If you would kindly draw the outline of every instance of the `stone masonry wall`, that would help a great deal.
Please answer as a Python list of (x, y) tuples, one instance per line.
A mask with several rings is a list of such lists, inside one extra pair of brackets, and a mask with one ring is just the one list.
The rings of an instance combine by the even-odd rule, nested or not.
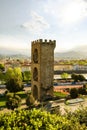
[(50, 41), (52, 40), (46, 41), (48, 40), (42, 41), (43, 40), (40, 40), (32, 42), (32, 55), (31, 53), (32, 57), (31, 56), (32, 63), (31, 67), (32, 77), (32, 93), (35, 98), (39, 100), (41, 100), (44, 96), (49, 95), (53, 95), (53, 82), (54, 66), (54, 50), (56, 42), (57, 41)]

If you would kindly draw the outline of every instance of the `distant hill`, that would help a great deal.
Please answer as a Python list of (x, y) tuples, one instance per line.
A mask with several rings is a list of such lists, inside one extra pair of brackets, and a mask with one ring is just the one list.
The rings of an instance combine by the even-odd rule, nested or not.
[(19, 58), (29, 58), (30, 56), (29, 52), (28, 52), (25, 50), (18, 50), (14, 49), (4, 48), (0, 47), (0, 57), (6, 57)]
[(55, 54), (55, 58), (62, 59), (87, 59), (87, 46), (81, 46), (74, 48), (70, 51), (64, 52), (56, 52)]
[(70, 51), (68, 52), (55, 53), (55, 58), (64, 59), (83, 59), (87, 58), (87, 54), (84, 54), (80, 52)]
[(0, 59), (7, 58), (20, 59), (30, 59), (32, 58), (26, 55), (16, 54), (18, 55), (14, 54), (16, 55), (4, 55), (0, 54), (0, 58), (2, 58)]
[[(81, 46), (77, 47), (72, 49), (72, 50), (65, 52), (55, 52), (54, 57), (55, 55), (55, 59), (87, 59), (87, 46)], [(31, 57), (31, 55), (29, 51), (27, 50), (18, 50), (12, 49), (14, 50), (7, 48), (1, 48), (0, 46), (0, 57), (5, 57), (3, 56), (7, 57), (5, 56), (9, 57), (8, 56), (10, 57), (27, 58)]]

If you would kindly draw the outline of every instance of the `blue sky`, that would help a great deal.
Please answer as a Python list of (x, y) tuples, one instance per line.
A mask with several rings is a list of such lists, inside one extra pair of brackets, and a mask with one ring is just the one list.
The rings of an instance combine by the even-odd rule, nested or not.
[(3, 48), (8, 48), (12, 49), (25, 50), (30, 51), (31, 45), (31, 41), (39, 39), (47, 39), (56, 40), (56, 47), (55, 51), (58, 52), (62, 51), (66, 51), (75, 47), (83, 45), (87, 45), (87, 0), (39, 0), (0, 0), (0, 47)]

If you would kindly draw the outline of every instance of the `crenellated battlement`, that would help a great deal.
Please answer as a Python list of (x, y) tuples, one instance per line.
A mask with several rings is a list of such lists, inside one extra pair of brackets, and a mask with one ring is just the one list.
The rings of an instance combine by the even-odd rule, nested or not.
[(43, 39), (45, 40), (42, 39), (38, 39), (40, 40), (36, 40), (31, 43), (34, 44), (39, 44), (37, 43), (41, 44), (45, 44), (56, 45), (56, 40), (51, 40)]

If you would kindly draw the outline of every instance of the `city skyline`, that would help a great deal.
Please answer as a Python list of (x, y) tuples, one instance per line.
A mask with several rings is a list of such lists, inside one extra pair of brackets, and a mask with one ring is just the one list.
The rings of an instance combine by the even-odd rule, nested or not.
[(8, 48), (12, 50), (25, 50), (30, 51), (31, 47), (31, 41), (38, 40), (36, 39), (41, 39), (56, 40), (56, 46), (55, 50), (56, 52), (60, 52), (69, 50), (78, 46), (87, 45), (87, 35), (86, 37), (87, 31), (87, 1), (85, 0), (55, 0), (55, 2), (52, 0), (37, 0), (39, 1), (33, 0), (7, 0), (0, 0), (0, 48)]

